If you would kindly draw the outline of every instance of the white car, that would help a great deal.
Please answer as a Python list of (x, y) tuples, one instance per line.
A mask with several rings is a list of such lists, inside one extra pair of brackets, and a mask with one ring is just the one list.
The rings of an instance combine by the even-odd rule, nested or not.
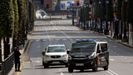
[(39, 19), (44, 19), (48, 18), (48, 14), (43, 10), (39, 9), (41, 10), (37, 10), (36, 13), (36, 18)]
[(49, 46), (45, 49), (46, 50), (42, 52), (42, 63), (45, 69), (46, 68), (47, 68), (51, 65), (58, 65), (62, 64), (66, 66), (67, 66), (68, 58), (67, 50), (64, 44), (62, 45), (47, 45)]

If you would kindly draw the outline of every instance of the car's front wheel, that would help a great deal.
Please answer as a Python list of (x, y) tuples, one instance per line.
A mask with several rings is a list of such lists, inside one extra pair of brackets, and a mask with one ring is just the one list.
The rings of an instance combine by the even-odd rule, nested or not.
[(43, 68), (48, 68), (50, 66), (47, 64), (42, 65), (45, 67)]
[(95, 73), (97, 71), (97, 67), (95, 67), (92, 69)]
[(68, 67), (68, 64), (65, 64), (65, 67)]
[(69, 66), (68, 68), (68, 72), (71, 73), (73, 72), (73, 68)]
[(98, 70), (98, 67), (96, 61), (94, 61), (94, 64), (92, 69), (94, 72)]
[(108, 70), (108, 66), (102, 67), (104, 68), (104, 70)]

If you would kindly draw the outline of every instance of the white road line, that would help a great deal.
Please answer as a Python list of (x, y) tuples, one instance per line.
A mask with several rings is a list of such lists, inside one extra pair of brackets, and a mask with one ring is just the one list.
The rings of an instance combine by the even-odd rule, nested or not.
[(110, 74), (111, 75), (115, 75), (109, 71), (106, 72)]
[(64, 39), (62, 40), (66, 40), (68, 39)]
[(81, 39), (76, 39), (77, 41)]
[(61, 69), (59, 69), (60, 75), (64, 75)]
[(65, 75), (61, 72), (60, 73), (61, 75)]
[(116, 61), (113, 59), (108, 59), (111, 61)]
[(40, 39), (35, 40), (38, 42), (39, 40)]
[[(69, 39), (72, 44), (73, 41), (67, 34), (60, 30), (59, 31), (60, 33), (64, 34), (64, 37), (65, 35), (67, 39)], [(57, 30), (59, 29), (57, 27), (53, 27)]]
[[(47, 37), (49, 40), (50, 41), (51, 41), (50, 36), (48, 34), (48, 30), (46, 28), (45, 32), (46, 30)], [(51, 22), (48, 23), (51, 24)]]
[(108, 73), (111, 75), (120, 75), (115, 72), (109, 69), (107, 72)]

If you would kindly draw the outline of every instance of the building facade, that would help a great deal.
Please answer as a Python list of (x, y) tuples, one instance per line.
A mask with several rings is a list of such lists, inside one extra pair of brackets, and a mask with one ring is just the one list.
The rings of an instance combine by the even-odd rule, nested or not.
[(82, 1), (83, 4), (83, 0), (44, 0), (43, 3), (44, 9), (47, 10), (68, 10), (66, 9), (72, 6), (77, 6), (78, 5), (79, 6)]

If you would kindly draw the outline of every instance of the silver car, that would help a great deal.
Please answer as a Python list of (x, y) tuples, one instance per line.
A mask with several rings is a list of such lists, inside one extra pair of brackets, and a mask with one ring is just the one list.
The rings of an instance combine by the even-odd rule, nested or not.
[(60, 45), (47, 45), (49, 46), (45, 49), (46, 50), (42, 52), (42, 61), (44, 68), (47, 68), (51, 65), (57, 65), (62, 64), (67, 66), (68, 58), (67, 50), (64, 44)]

